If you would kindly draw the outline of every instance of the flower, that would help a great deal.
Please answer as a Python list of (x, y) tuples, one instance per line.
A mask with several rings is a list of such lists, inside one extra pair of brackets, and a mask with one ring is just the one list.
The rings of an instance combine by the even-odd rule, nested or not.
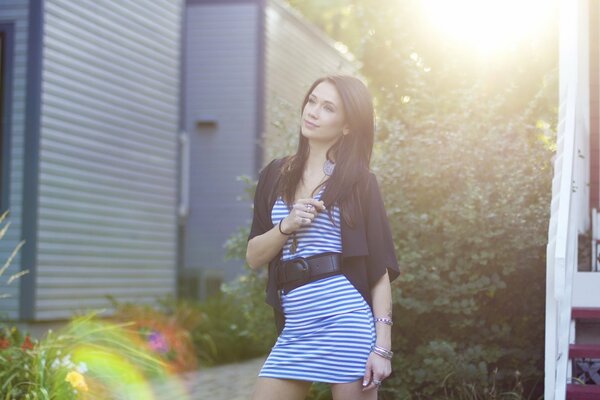
[(61, 358), (57, 358), (53, 360), (50, 368), (55, 369), (59, 367), (64, 367), (70, 369), (74, 369), (78, 372), (83, 374), (83, 373), (87, 372), (87, 366), (83, 361), (76, 365), (71, 359), (71, 354), (67, 354)]
[(83, 374), (84, 373), (88, 371), (86, 363), (82, 362), (80, 362), (77, 366), (77, 371)]
[(29, 335), (27, 335), (24, 340), (21, 346), (21, 349), (26, 350), (32, 350), (33, 348), (33, 344), (30, 339)]
[(149, 334), (148, 339), (148, 344), (151, 349), (156, 352), (162, 353), (166, 353), (168, 350), (168, 345), (164, 338), (159, 332), (154, 331)]
[(65, 376), (65, 381), (70, 383), (72, 387), (78, 390), (87, 391), (88, 391), (88, 387), (83, 376), (83, 375), (76, 371), (71, 371)]
[(10, 341), (8, 339), (4, 338), (0, 338), (0, 350), (8, 348), (10, 345)]

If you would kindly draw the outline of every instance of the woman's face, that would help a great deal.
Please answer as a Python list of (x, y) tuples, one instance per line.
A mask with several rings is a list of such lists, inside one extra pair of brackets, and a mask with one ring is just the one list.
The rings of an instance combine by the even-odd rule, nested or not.
[(348, 128), (345, 124), (345, 115), (340, 97), (334, 85), (327, 81), (323, 81), (316, 86), (311, 93), (305, 106), (302, 114), (301, 129), (302, 135), (309, 139), (309, 142), (317, 142), (325, 144), (332, 144), (343, 134), (348, 134)]

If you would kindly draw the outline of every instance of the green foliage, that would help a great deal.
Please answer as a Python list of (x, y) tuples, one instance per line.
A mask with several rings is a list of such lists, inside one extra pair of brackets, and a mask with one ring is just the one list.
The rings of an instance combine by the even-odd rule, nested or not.
[[(272, 308), (265, 303), (265, 290), (267, 282), (267, 267), (262, 267), (256, 271), (251, 270), (245, 260), (245, 256), (249, 231), (249, 224), (240, 229), (230, 237), (225, 246), (227, 259), (235, 259), (244, 260), (244, 268), (246, 272), (233, 281), (223, 284), (221, 288), (227, 299), (235, 305), (239, 314), (237, 321), (243, 321), (244, 335), (252, 340), (257, 346), (258, 354), (266, 354), (274, 344), (277, 336)], [(243, 176), (239, 178), (245, 182), (245, 201), (253, 200), (257, 182), (247, 177)]]
[[(0, 278), (4, 275), (10, 266), (12, 261), (22, 246), (24, 245), (25, 241), (20, 241), (15, 247), (5, 262), (0, 269)], [(8, 277), (4, 283), (5, 285), (9, 285), (16, 280), (30, 271), (24, 270), (13, 274)], [(0, 240), (3, 239), (10, 225), (10, 222), (6, 222), (0, 229)], [(3, 223), (9, 213), (9, 210), (5, 210), (0, 217), (0, 223)], [(11, 296), (7, 293), (0, 293), (0, 299), (7, 298)]]
[[(144, 332), (157, 333), (164, 339), (165, 354), (156, 354), (175, 371), (183, 371), (191, 369), (197, 363), (203, 367), (229, 363), (248, 359), (266, 354), (274, 342), (276, 333), (270, 309), (264, 302), (264, 278), (259, 276), (241, 276), (235, 281), (223, 285), (221, 292), (202, 301), (198, 301), (182, 299), (178, 300), (168, 297), (160, 298), (156, 307), (113, 302), (116, 310), (114, 320), (129, 322), (131, 331), (136, 333), (146, 345), (150, 344), (155, 349), (145, 347), (149, 353), (157, 353), (161, 346), (154, 340), (150, 340)], [(194, 354), (194, 359), (189, 358)]]
[[(509, 114), (522, 112), (538, 92), (542, 79), (546, 73), (557, 66), (558, 30), (558, 9), (556, 0), (550, 0), (542, 13), (536, 17), (541, 18), (545, 14), (540, 30), (534, 35), (515, 40), (509, 49), (482, 54), (473, 49), (453, 43), (451, 39), (435, 29), (422, 6), (425, 1), (402, 0), (380, 0), (375, 3), (369, 0), (286, 0), (312, 23), (320, 28), (329, 36), (345, 45), (361, 65), (361, 74), (367, 78), (371, 89), (375, 92), (377, 106), (391, 105), (395, 110), (396, 117), (403, 115), (408, 104), (416, 99), (420, 89), (430, 90), (444, 99), (454, 90), (471, 86), (477, 80), (484, 82), (483, 94), (495, 95), (510, 87), (513, 95), (500, 111)], [(556, 106), (554, 95), (544, 99), (551, 106)], [(427, 73), (418, 77), (413, 76), (416, 69)], [(402, 99), (406, 96), (412, 97), (408, 103)], [(475, 10), (471, 18), (478, 18)]]
[(333, 398), (329, 383), (314, 382), (311, 386), (307, 395), (306, 400), (332, 400)]
[[(201, 318), (197, 328), (191, 332), (200, 364), (205, 366), (221, 364), (244, 360), (266, 354), (272, 344), (273, 334), (266, 331), (266, 327), (257, 325), (252, 319), (253, 316), (246, 315), (243, 309), (245, 305), (239, 302), (238, 298), (225, 294), (218, 296), (212, 296), (194, 306)], [(272, 330), (273, 322), (269, 321), (268, 327)]]
[(21, 399), (25, 398), (72, 399), (76, 398), (69, 384), (64, 381), (67, 370), (61, 366), (53, 366), (48, 361), (54, 359), (55, 351), (41, 350), (37, 341), (31, 339), (16, 328), (3, 327), (0, 332), (0, 383), (0, 399)]
[[(522, 115), (511, 117), (499, 115), (496, 110), (510, 97), (510, 92), (490, 98), (473, 89), (434, 102), (443, 103), (426, 117), (423, 110), (416, 109), (404, 119), (411, 121), (410, 126), (390, 119), (384, 125), (387, 131), (374, 165), (385, 192), (385, 199), (403, 273), (394, 286), (394, 348), (400, 355), (393, 368), (401, 372), (390, 378), (393, 387), (408, 388), (414, 398), (440, 396), (444, 389), (462, 387), (466, 384), (481, 388), (486, 386), (490, 372), (499, 369), (495, 378), (499, 385), (507, 385), (515, 370), (519, 371), (527, 386), (538, 382), (542, 364), (545, 269), (544, 257), (549, 210), (551, 177), (550, 150), (539, 137), (548, 134), (537, 129), (531, 115), (539, 104), (532, 102)], [(542, 117), (553, 119), (551, 114)]]
[(299, 126), (298, 122), (300, 114), (299, 110), (284, 98), (273, 93), (268, 99), (269, 105), (269, 125), (265, 131), (261, 139), (261, 146), (263, 150), (264, 161), (269, 161), (284, 154), (290, 154), (294, 152), (298, 144), (298, 140)]

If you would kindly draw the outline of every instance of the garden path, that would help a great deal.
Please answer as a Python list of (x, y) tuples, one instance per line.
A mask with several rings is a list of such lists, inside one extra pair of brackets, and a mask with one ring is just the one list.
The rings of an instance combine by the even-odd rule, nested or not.
[[(222, 365), (209, 368), (205, 368), (184, 374), (179, 376), (189, 396), (189, 400), (246, 400), (250, 398), (259, 372), (267, 356), (261, 356), (261, 357), (237, 363)], [(168, 386), (156, 385), (155, 389), (156, 399), (167, 400), (180, 400), (179, 396), (173, 397), (172, 389)]]

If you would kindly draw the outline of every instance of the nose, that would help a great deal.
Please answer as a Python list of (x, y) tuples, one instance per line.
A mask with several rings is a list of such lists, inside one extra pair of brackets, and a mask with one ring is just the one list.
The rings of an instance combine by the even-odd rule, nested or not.
[(311, 117), (313, 119), (318, 119), (318, 115), (315, 111), (315, 109), (318, 110), (318, 107), (310, 107), (310, 105), (307, 109), (307, 115)]

